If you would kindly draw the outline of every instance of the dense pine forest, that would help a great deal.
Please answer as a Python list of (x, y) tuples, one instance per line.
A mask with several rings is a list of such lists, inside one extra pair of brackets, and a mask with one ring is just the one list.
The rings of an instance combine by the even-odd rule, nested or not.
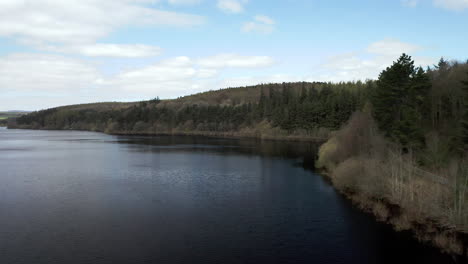
[[(262, 84), (254, 86), (223, 89), (170, 100), (155, 99), (136, 103), (104, 103), (59, 107), (36, 112), (9, 120), (9, 128), (90, 130), (116, 134), (189, 134), (237, 136), (264, 138), (320, 140), (324, 142), (319, 153), (318, 166), (328, 171), (334, 185), (364, 209), (372, 212), (382, 220), (391, 223), (399, 230), (411, 229), (419, 234), (420, 239), (427, 240), (449, 252), (461, 254), (466, 250), (466, 239), (459, 235), (468, 233), (468, 62), (448, 61), (442, 58), (437, 65), (424, 69), (416, 65), (410, 56), (404, 54), (382, 72), (377, 80), (335, 83), (309, 83), (305, 82), (274, 84)], [(400, 209), (396, 214), (395, 205)], [(441, 231), (433, 232), (434, 227)]]

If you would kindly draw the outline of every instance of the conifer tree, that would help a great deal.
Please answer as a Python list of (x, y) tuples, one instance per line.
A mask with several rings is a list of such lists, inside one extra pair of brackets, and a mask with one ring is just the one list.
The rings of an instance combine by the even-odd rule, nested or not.
[(307, 98), (307, 91), (305, 86), (305, 82), (302, 82), (301, 89), (300, 100), (299, 98), (300, 103), (303, 103)]
[(409, 55), (403, 54), (398, 60), (380, 74), (372, 101), (374, 109), (374, 116), (380, 129), (384, 131), (386, 135), (406, 147), (419, 148), (424, 144), (424, 139), (421, 127), (421, 121), (423, 116), (425, 99), (431, 86), (430, 80), (422, 68), (415, 68), (413, 59)]
[(414, 71), (414, 64), (410, 56), (404, 54), (390, 67), (389, 67), (380, 74), (374, 97), (372, 101), (374, 108), (374, 114), (380, 128), (388, 135), (391, 135), (397, 122), (401, 120), (401, 109), (404, 90), (408, 90), (410, 83), (410, 78)]
[(437, 68), (440, 74), (444, 74), (448, 71), (450, 64), (449, 66), (449, 62), (442, 57), (441, 58), (438, 63), (439, 64), (434, 67)]

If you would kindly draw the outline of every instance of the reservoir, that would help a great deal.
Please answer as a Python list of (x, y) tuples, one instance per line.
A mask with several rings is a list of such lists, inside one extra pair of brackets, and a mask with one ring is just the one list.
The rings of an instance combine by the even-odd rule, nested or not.
[(452, 263), (452, 258), (413, 239), (409, 233), (396, 233), (388, 225), (376, 222), (372, 216), (360, 211), (334, 189), (324, 176), (313, 171), (318, 145), (313, 143), (170, 136), (155, 137), (119, 136), (77, 131), (54, 131), (8, 130), (0, 127), (0, 263), (10, 264), (93, 263), (99, 264), (180, 263), (373, 263)]

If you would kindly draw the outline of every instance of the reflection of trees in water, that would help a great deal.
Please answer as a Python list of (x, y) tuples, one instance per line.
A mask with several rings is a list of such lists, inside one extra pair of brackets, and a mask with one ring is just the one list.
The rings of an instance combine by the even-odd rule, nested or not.
[(200, 152), (214, 153), (222, 155), (228, 155), (237, 154), (259, 156), (272, 157), (288, 159), (297, 159), (299, 165), (306, 169), (313, 169), (320, 143), (314, 142), (266, 140), (252, 139), (241, 139), (221, 138), (197, 136), (119, 136), (116, 142), (122, 144), (127, 144), (133, 151), (144, 152), (185, 152), (189, 151)]

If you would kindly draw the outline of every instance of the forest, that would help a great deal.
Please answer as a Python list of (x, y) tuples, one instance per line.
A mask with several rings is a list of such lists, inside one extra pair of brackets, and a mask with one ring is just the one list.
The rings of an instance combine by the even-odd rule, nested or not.
[(466, 63), (451, 62), (441, 59), (437, 66), (425, 70), (415, 66), (412, 58), (404, 54), (396, 62), (381, 73), (374, 90), (363, 108), (353, 113), (352, 117), (320, 147), (318, 166), (328, 171), (334, 186), (357, 204), (361, 208), (376, 215), (378, 219), (391, 224), (398, 230), (412, 230), (420, 240), (429, 242), (447, 252), (467, 256), (468, 211), (468, 67)]
[[(468, 74), (468, 64), (454, 61), (450, 62), (442, 58), (438, 64), (426, 69), (416, 67), (411, 57), (404, 53), (395, 63), (381, 73), (378, 80), (334, 83), (309, 83), (305, 82), (272, 84), (263, 84), (247, 87), (222, 89), (170, 100), (161, 100), (157, 97), (152, 100), (133, 103), (100, 103), (59, 107), (30, 113), (9, 121), (9, 127), (41, 129), (66, 129), (98, 131), (117, 134), (168, 134), (197, 132), (202, 133), (223, 133), (228, 132), (248, 134), (257, 137), (270, 133), (280, 136), (285, 136), (294, 134), (327, 139), (331, 131), (335, 131), (342, 127), (356, 111), (370, 111), (379, 129), (391, 142), (401, 145), (404, 151), (420, 152), (435, 141), (445, 156), (449, 156), (466, 152), (467, 136), (467, 120), (466, 105)], [(446, 157), (441, 157), (436, 163), (444, 162)]]
[(309, 135), (314, 131), (320, 130), (322, 137), (327, 137), (327, 131), (338, 129), (351, 115), (356, 109), (360, 109), (364, 104), (369, 92), (373, 90), (375, 85), (374, 81), (366, 82), (352, 82), (335, 84), (329, 83), (297, 83), (265, 84), (248, 87), (224, 89), (172, 100), (161, 100), (157, 98), (149, 101), (111, 107), (106, 104), (84, 105), (72, 107), (53, 108), (32, 113), (17, 119), (15, 124), (10, 125), (25, 128), (91, 130), (119, 134), (166, 134), (196, 132), (207, 133), (222, 133), (227, 132), (250, 133), (253, 137), (263, 133), (274, 133), (279, 136), (292, 134)]
[(339, 129), (351, 116), (353, 112), (369, 108), (380, 129), (386, 137), (406, 148), (423, 149), (429, 137), (435, 137), (447, 147), (447, 152), (462, 151), (463, 133), (466, 129), (466, 85), (462, 82), (468, 80), (468, 67), (466, 63), (445, 61), (442, 57), (438, 65), (425, 69), (415, 66), (410, 56), (404, 54), (390, 67), (381, 73), (378, 80), (335, 83), (308, 83), (304, 82), (275, 84), (263, 84), (247, 87), (222, 89), (171, 100), (161, 100), (157, 97), (152, 100), (134, 103), (102, 103), (54, 108), (35, 112), (12, 120), (10, 126), (41, 129), (67, 129), (100, 131), (109, 133), (144, 134), (163, 134), (191, 132), (234, 132), (251, 131), (258, 136), (265, 132), (259, 127), (275, 130), (281, 135), (299, 134), (310, 135), (320, 130), (322, 137), (327, 137), (327, 132)]

